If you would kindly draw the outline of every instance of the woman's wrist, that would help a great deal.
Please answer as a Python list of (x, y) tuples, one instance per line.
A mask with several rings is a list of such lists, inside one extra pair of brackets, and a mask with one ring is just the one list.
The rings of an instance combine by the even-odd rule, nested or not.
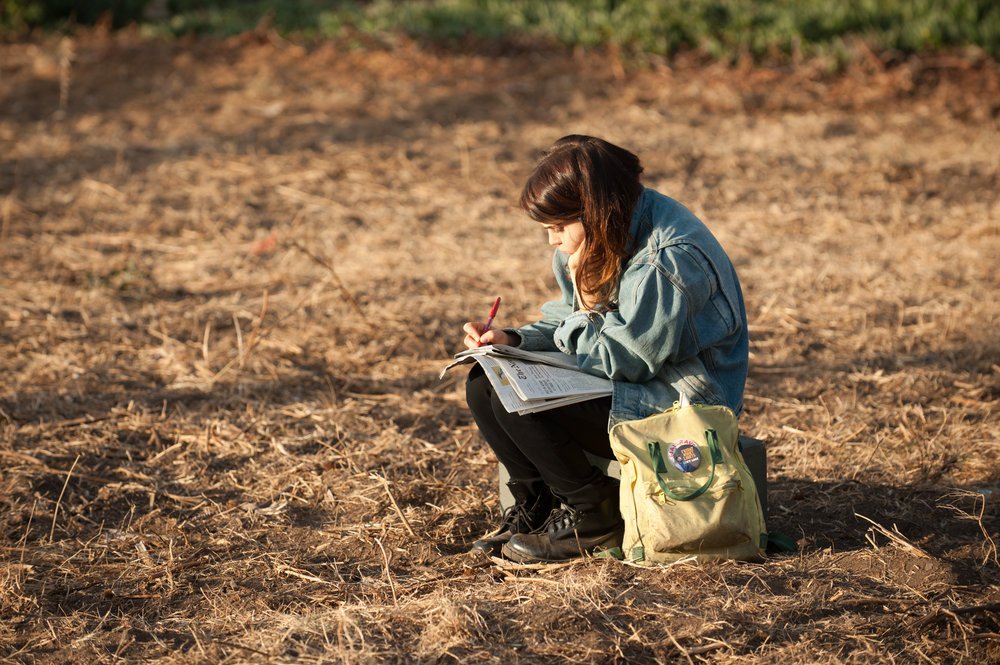
[(517, 347), (521, 345), (522, 339), (521, 335), (514, 329), (510, 328), (506, 328), (501, 331), (508, 337), (507, 344), (508, 346)]

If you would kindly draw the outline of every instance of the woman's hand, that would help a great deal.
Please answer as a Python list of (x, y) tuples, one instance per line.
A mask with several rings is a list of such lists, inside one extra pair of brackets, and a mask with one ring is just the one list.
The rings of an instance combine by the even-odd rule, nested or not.
[(579, 263), (582, 257), (582, 252), (585, 245), (585, 240), (578, 247), (568, 258), (567, 267), (575, 284), (576, 271), (579, 266)]
[(567, 267), (569, 271), (571, 280), (575, 286), (577, 296), (583, 309), (592, 310), (595, 303), (593, 298), (581, 288), (580, 284), (577, 278), (577, 272), (581, 264), (582, 259), (586, 242), (584, 240), (568, 258)]
[(463, 329), (467, 334), (463, 341), (464, 345), (469, 349), (477, 348), (481, 346), (493, 344), (501, 344), (511, 346), (516, 346), (519, 340), (503, 331), (498, 329), (493, 329), (485, 330), (486, 324), (482, 322), (468, 322), (464, 324)]

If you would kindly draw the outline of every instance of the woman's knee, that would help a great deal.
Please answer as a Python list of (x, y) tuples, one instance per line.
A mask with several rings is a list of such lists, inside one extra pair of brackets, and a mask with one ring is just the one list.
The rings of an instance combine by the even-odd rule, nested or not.
[(492, 413), (492, 390), (489, 381), (481, 367), (476, 363), (468, 374), (466, 381), (466, 398), (468, 406), (473, 413)]

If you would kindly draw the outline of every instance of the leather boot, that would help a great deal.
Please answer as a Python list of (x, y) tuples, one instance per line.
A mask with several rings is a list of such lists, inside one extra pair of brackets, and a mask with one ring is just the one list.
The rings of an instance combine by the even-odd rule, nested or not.
[(480, 551), (490, 556), (499, 556), (503, 545), (508, 542), (513, 535), (521, 533), (529, 533), (542, 527), (550, 513), (555, 502), (552, 493), (541, 479), (528, 481), (512, 480), (507, 483), (515, 502), (504, 511), (500, 526), (491, 533), (476, 541), (472, 546), (473, 551)]
[(544, 528), (534, 533), (520, 533), (513, 535), (502, 548), (502, 554), (507, 558), (517, 562), (539, 561), (544, 562), (562, 561), (589, 554), (600, 548), (621, 547), (624, 530), (624, 524), (619, 511), (618, 482), (601, 474), (600, 478), (575, 491), (555, 494), (565, 505), (553, 511)]

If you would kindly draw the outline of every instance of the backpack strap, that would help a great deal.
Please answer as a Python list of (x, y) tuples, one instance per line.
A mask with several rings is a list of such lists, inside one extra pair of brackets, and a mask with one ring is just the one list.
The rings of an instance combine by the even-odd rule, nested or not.
[(712, 464), (710, 476), (702, 486), (687, 495), (679, 495), (670, 490), (664, 481), (661, 474), (667, 473), (667, 469), (663, 459), (659, 441), (647, 441), (647, 446), (659, 486), (666, 496), (678, 501), (689, 501), (701, 495), (710, 488), (714, 481), (717, 462), (722, 462), (722, 456), (719, 448), (717, 435), (714, 429), (705, 429), (706, 439), (709, 447)]

